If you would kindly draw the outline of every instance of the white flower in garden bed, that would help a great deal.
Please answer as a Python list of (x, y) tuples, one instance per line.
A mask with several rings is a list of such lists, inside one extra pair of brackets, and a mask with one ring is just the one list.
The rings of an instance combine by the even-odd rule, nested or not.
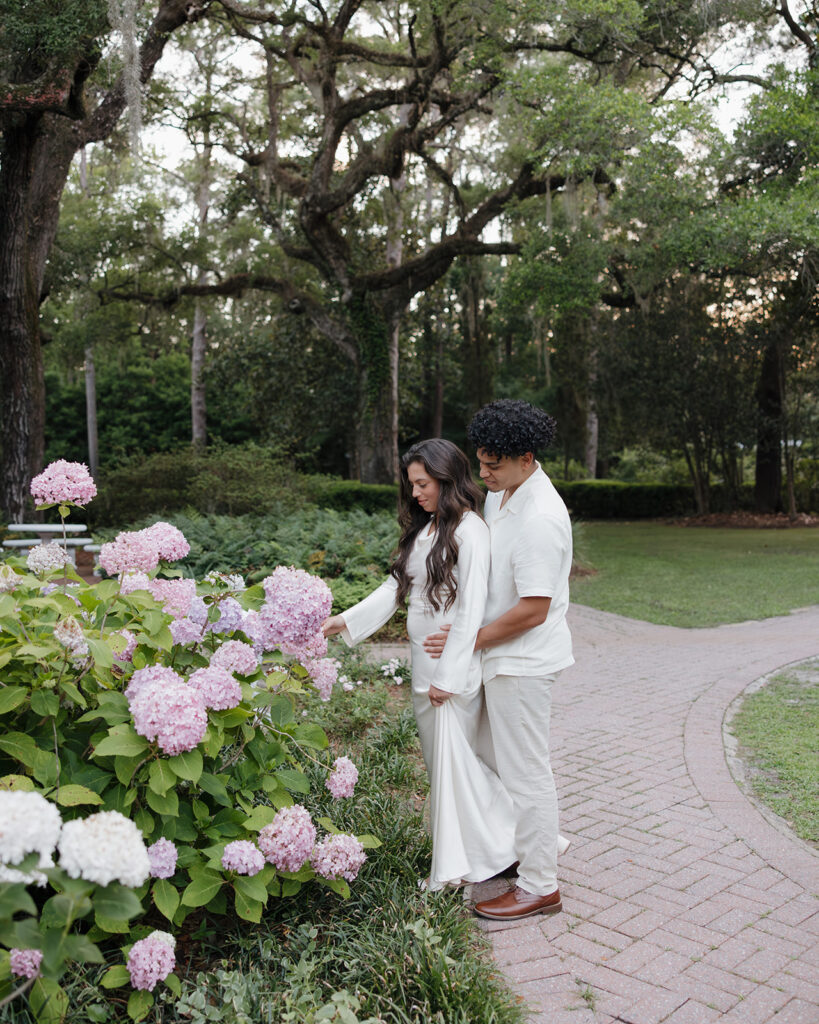
[(83, 819), (77, 819), (64, 823), (59, 841), (60, 866), (71, 876), (104, 885), (115, 881), (132, 888), (142, 885), (150, 873), (150, 861), (142, 835), (135, 823), (116, 811), (102, 811)]
[(13, 591), (19, 583), (22, 577), (9, 565), (4, 563), (0, 565), (0, 593), (5, 593)]
[(37, 853), (40, 858), (38, 866), (42, 869), (53, 866), (52, 854), (59, 840), (62, 823), (59, 811), (55, 805), (36, 792), (12, 791), (0, 791), (0, 881), (45, 885), (46, 877), (40, 870), (26, 873), (15, 870), (13, 866), (20, 863), (28, 854)]
[(34, 573), (47, 574), (64, 568), (71, 560), (64, 548), (57, 542), (38, 544), (30, 550), (26, 560), (27, 567)]

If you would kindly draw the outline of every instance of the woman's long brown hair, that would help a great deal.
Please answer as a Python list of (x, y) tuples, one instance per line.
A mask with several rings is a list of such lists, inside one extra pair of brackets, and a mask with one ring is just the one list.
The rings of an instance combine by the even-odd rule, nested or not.
[(436, 512), (436, 526), (433, 543), (426, 559), (427, 581), (423, 594), (435, 611), (448, 610), (455, 601), (457, 586), (453, 570), (459, 558), (455, 532), (465, 512), (478, 510), (483, 500), (482, 493), (473, 480), (467, 456), (454, 444), (444, 439), (434, 438), (415, 443), (403, 456), (401, 462), (401, 483), (399, 501), (399, 523), (402, 531), (391, 573), (398, 583), (397, 600), (402, 603), (410, 592), (411, 580), (407, 572), (407, 563), (415, 538), (429, 523), (433, 515), (423, 509), (413, 497), (408, 475), (408, 466), (419, 461), (429, 476), (436, 480), (440, 487)]

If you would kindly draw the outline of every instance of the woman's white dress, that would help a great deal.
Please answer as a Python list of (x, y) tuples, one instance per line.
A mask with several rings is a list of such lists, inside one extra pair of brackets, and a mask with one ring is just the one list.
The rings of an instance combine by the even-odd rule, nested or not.
[[(407, 623), (411, 646), (413, 704), (430, 786), (430, 814), (433, 849), (429, 888), (439, 889), (450, 883), (481, 881), (506, 868), (514, 861), (514, 814), (511, 800), (498, 777), (477, 754), (483, 706), (480, 656), (474, 652), (475, 639), (483, 618), (489, 568), (489, 529), (477, 513), (466, 512), (456, 531), (459, 553), (454, 572), (457, 583), (456, 601), (448, 610), (435, 612), (422, 595), (426, 582), (426, 559), (435, 535), (425, 527), (416, 538), (407, 566), (411, 582)], [(391, 577), (360, 603), (343, 613), (346, 628), (341, 635), (349, 645), (356, 644), (386, 623), (396, 610), (397, 582)], [(422, 646), (424, 638), (445, 624), (452, 625), (441, 659), (431, 659)], [(427, 695), (431, 684), (455, 695), (438, 708), (431, 705)]]

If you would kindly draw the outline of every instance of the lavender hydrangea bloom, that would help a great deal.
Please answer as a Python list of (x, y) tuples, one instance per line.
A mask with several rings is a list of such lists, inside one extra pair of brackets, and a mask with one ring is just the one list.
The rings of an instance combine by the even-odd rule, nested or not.
[(258, 844), (267, 861), (272, 864), (280, 871), (297, 872), (309, 858), (316, 840), (316, 830), (309, 813), (302, 805), (281, 808), (276, 814), (272, 822), (261, 830), (258, 839)]
[(231, 597), (227, 597), (218, 602), (220, 616), (216, 621), (207, 625), (207, 630), (217, 633), (231, 633), (238, 629), (242, 628), (246, 613), (236, 599)]

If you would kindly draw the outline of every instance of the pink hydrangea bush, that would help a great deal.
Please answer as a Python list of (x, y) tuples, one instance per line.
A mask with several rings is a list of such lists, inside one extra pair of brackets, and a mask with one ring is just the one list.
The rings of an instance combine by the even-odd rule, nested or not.
[(297, 872), (310, 858), (316, 839), (316, 830), (309, 813), (301, 804), (279, 809), (272, 822), (259, 832), (258, 845), (266, 860), (280, 871)]
[(159, 555), (156, 547), (145, 535), (143, 531), (130, 532), (124, 531), (118, 534), (115, 540), (102, 545), (99, 554), (99, 563), (103, 570), (110, 575), (140, 571), (148, 573), (156, 569), (159, 563)]
[(37, 506), (52, 504), (72, 504), (82, 507), (96, 496), (97, 488), (85, 463), (70, 462), (57, 459), (31, 480), (30, 492)]
[(306, 666), (309, 675), (322, 700), (326, 702), (330, 700), (333, 688), (338, 678), (339, 664), (336, 659), (326, 658), (308, 662)]
[(156, 579), (149, 581), (148, 590), (157, 602), (163, 606), (163, 610), (175, 619), (182, 619), (188, 615), (193, 600), (196, 596), (196, 582), (192, 579), (180, 578), (182, 579)]

